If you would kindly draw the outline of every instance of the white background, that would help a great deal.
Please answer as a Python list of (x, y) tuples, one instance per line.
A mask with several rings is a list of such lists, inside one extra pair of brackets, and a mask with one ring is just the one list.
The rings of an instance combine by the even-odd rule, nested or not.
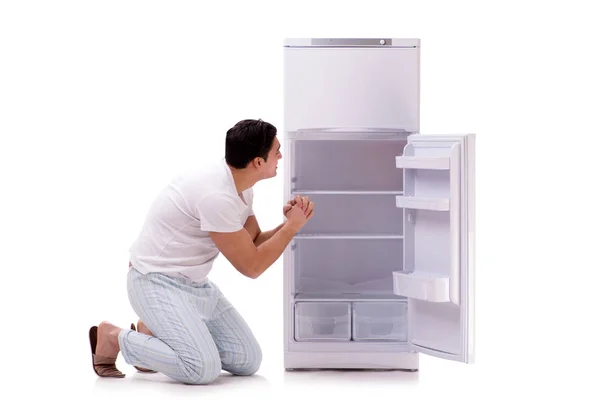
[[(0, 6), (0, 263), (1, 269), (0, 390), (24, 394), (117, 398), (175, 396), (275, 397), (340, 398), (354, 394), (392, 398), (481, 398), (487, 395), (570, 394), (597, 398), (598, 315), (599, 243), (598, 151), (600, 90), (599, 24), (590, 2), (420, 2), (378, 1), (211, 2), (189, 1), (22, 1), (3, 1)], [(210, 387), (183, 386), (158, 375), (148, 378), (120, 360), (119, 365), (128, 375), (125, 380), (98, 380), (92, 371), (87, 328), (105, 319), (124, 327), (136, 319), (127, 299), (125, 283), (129, 245), (135, 239), (153, 197), (178, 171), (208, 157), (223, 157), (225, 131), (241, 118), (262, 118), (282, 129), (282, 44), (285, 37), (371, 37), (416, 38), (422, 39), (421, 128), (422, 133), (477, 133), (477, 219), (476, 364), (466, 365), (423, 356), (419, 373), (285, 373), (283, 369), (282, 259), (255, 281), (241, 276), (220, 256), (211, 275), (247, 320), (264, 349), (263, 365), (255, 378), (228, 378), (226, 374)], [(255, 210), (262, 228), (268, 230), (281, 221), (283, 171), (280, 167), (278, 176), (255, 186)]]

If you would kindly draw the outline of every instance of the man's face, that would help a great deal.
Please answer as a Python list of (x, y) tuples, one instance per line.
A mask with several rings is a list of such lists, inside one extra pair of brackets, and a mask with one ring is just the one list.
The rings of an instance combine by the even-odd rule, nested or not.
[(282, 157), (280, 150), (281, 145), (276, 136), (275, 137), (271, 148), (268, 154), (267, 160), (263, 167), (264, 174), (264, 178), (271, 178), (277, 176), (277, 170), (278, 162)]

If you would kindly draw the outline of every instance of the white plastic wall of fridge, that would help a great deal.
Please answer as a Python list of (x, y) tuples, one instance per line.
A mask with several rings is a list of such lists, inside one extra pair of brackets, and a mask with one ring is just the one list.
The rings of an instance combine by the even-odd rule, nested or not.
[(295, 306), (295, 339), (298, 341), (310, 341), (314, 340), (321, 341), (325, 340), (338, 341), (349, 341), (351, 337), (351, 312), (350, 303), (337, 303), (297, 302)]
[(352, 331), (352, 338), (356, 341), (406, 341), (407, 337), (407, 305), (403, 302), (357, 302), (353, 304)]
[(419, 48), (361, 48), (351, 47), (345, 48), (285, 47), (284, 52), (284, 108), (285, 130), (289, 131), (310, 128), (360, 127), (401, 128), (411, 132), (419, 132), (419, 109), (420, 55)]
[(399, 140), (302, 140), (292, 141), (294, 157), (293, 164), (294, 177), (292, 176), (294, 190), (357, 190), (380, 191), (401, 191), (403, 186), (403, 175), (402, 170), (396, 168), (392, 160), (397, 154), (401, 154), (406, 143), (405, 139), (400, 136)]
[(413, 299), (423, 300), (433, 302), (448, 302), (450, 298), (449, 291), (449, 280), (448, 276), (440, 276), (430, 273), (417, 271), (413, 272), (403, 272), (393, 271), (394, 289), (394, 293), (398, 295), (407, 297)]
[(292, 253), (294, 258), (294, 293), (303, 294), (341, 294), (345, 293), (366, 294), (388, 294), (393, 297), (393, 283), (391, 277), (393, 272), (402, 269), (403, 257), (402, 239), (297, 239), (293, 241), (295, 247)]
[(394, 196), (389, 194), (321, 194), (307, 193), (318, 208), (312, 217), (298, 233), (303, 234), (344, 234), (348, 235), (359, 234), (383, 234), (402, 235), (403, 221), (403, 213), (401, 209), (397, 208)]

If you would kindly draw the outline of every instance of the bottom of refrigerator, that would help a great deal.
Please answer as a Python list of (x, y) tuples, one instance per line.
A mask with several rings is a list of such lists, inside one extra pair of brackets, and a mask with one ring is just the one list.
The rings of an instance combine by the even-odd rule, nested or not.
[(290, 318), (286, 327), (287, 341), (284, 352), (284, 367), (289, 370), (294, 369), (397, 369), (414, 371), (418, 369), (418, 353), (413, 350), (407, 340), (407, 303), (405, 299), (384, 294), (299, 294), (294, 297), (288, 309)]
[(419, 366), (419, 353), (413, 352), (400, 352), (396, 353), (382, 352), (371, 352), (367, 353), (359, 352), (284, 352), (284, 367), (288, 370), (319, 369), (391, 369), (398, 370), (417, 371)]

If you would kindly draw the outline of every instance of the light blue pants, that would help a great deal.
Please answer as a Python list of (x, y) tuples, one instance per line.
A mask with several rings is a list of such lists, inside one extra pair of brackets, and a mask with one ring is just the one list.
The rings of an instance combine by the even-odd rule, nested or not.
[(133, 309), (154, 335), (154, 338), (125, 328), (119, 335), (119, 342), (122, 355), (128, 364), (157, 371), (185, 384), (207, 384), (215, 380), (223, 369), (235, 375), (250, 375), (255, 373), (261, 364), (262, 356), (260, 346), (246, 323), (237, 311), (222, 294), (217, 286), (209, 280), (201, 284), (156, 273), (142, 274), (130, 267), (127, 279), (128, 295)]

